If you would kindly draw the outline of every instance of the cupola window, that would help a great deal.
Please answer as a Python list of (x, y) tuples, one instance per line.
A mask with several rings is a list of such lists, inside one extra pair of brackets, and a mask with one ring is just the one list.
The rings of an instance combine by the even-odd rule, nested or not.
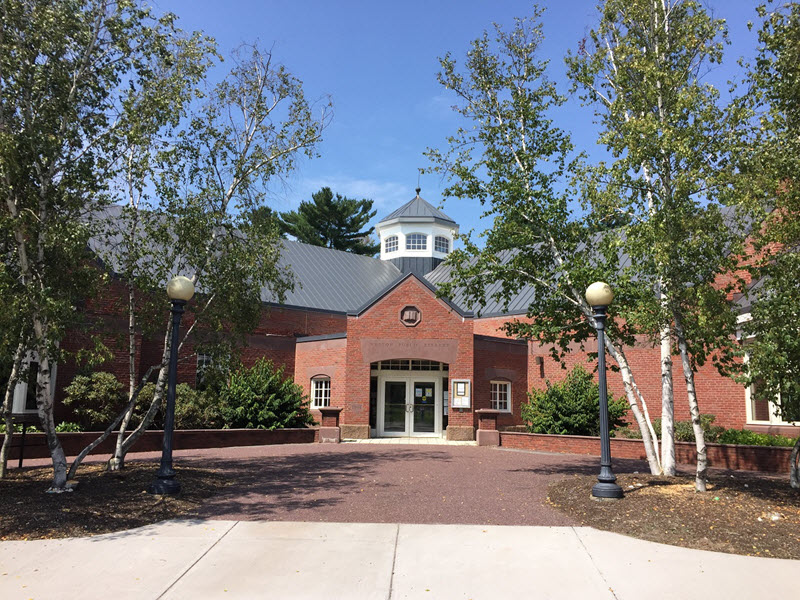
[(449, 239), (443, 236), (436, 236), (435, 241), (434, 248), (436, 252), (449, 253), (450, 249), (450, 243)]
[(406, 250), (427, 250), (427, 236), (424, 234), (418, 233), (409, 234), (406, 238)]
[(398, 250), (399, 246), (398, 240), (398, 236), (394, 235), (389, 237), (385, 241), (385, 252), (388, 253), (395, 252)]

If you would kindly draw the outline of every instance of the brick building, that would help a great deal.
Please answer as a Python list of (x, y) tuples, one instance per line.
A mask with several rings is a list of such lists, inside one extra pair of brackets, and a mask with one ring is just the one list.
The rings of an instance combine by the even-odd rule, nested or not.
[[(522, 424), (520, 411), (528, 390), (562, 379), (566, 373), (549, 355), (548, 349), (506, 337), (501, 328), (508, 320), (524, 319), (533, 290), (522, 290), (505, 305), (491, 300), (476, 313), (436, 296), (436, 285), (448, 279), (448, 267), (442, 263), (452, 247), (458, 224), (418, 195), (375, 226), (381, 242), (380, 258), (366, 257), (285, 240), (281, 262), (293, 271), (297, 284), (280, 305), (265, 295), (261, 324), (250, 334), (243, 358), (248, 364), (263, 356), (283, 365), (308, 394), (316, 420), (321, 420), (318, 408), (339, 406), (342, 437), (359, 438), (379, 436), (445, 436), (451, 439), (474, 439), (481, 408), (498, 410), (498, 427)], [(706, 364), (696, 376), (701, 412), (715, 414), (718, 425), (784, 433), (794, 429), (776, 418), (769, 406), (750, 401), (748, 391)], [(660, 412), (659, 350), (646, 342), (626, 351), (653, 417)], [(124, 333), (124, 290), (118, 281), (107, 290), (108, 297), (90, 300), (86, 308)], [(128, 378), (128, 357), (122, 335), (105, 340), (119, 355), (104, 369), (114, 371), (123, 382)], [(138, 339), (138, 376), (159, 357), (162, 340)], [(678, 359), (674, 368), (676, 419), (690, 418)], [(201, 355), (181, 363), (179, 381), (193, 383), (205, 358)], [(69, 364), (57, 370), (56, 399), (75, 374)], [(597, 351), (590, 340), (585, 352), (573, 352), (568, 358), (571, 366), (582, 363), (591, 369), (586, 352)], [(21, 383), (15, 396), (14, 412), (26, 411), (26, 385)], [(616, 397), (623, 394), (620, 376), (609, 372), (609, 385)], [(73, 335), (63, 341), (67, 349), (78, 349), (85, 339)]]

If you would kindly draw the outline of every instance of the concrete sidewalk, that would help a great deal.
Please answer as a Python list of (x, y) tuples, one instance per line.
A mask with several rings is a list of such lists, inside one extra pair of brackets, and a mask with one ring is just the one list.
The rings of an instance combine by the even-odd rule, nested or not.
[(695, 598), (729, 600), (795, 596), (800, 578), (800, 561), (745, 557), (665, 546), (583, 527), (554, 527), (214, 521), (180, 520), (98, 537), (42, 541), (12, 541), (0, 543), (0, 599), (142, 599), (255, 598), (286, 599), (473, 599), (530, 598), (563, 599), (678, 599)]

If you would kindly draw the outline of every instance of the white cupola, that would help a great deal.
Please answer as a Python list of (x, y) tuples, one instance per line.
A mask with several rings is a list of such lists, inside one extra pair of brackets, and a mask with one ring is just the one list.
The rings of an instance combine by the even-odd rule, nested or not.
[(458, 232), (458, 225), (452, 219), (419, 196), (420, 188), (416, 188), (416, 197), (383, 219), (375, 226), (381, 245), (380, 259), (391, 261), (403, 272), (413, 272), (423, 275), (431, 271), (446, 258), (453, 248), (454, 237)]

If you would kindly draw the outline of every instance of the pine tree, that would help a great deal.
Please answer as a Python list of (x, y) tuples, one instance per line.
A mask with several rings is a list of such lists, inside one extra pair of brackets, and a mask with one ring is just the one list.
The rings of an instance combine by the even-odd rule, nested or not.
[(376, 211), (372, 210), (373, 201), (368, 199), (357, 200), (333, 193), (329, 187), (325, 187), (312, 195), (312, 201), (303, 201), (297, 210), (281, 213), (280, 217), (282, 231), (293, 236), (299, 241), (309, 244), (371, 256), (376, 255), (381, 245), (373, 243), (369, 237), (374, 231), (374, 227), (364, 229), (369, 221), (375, 216)]

